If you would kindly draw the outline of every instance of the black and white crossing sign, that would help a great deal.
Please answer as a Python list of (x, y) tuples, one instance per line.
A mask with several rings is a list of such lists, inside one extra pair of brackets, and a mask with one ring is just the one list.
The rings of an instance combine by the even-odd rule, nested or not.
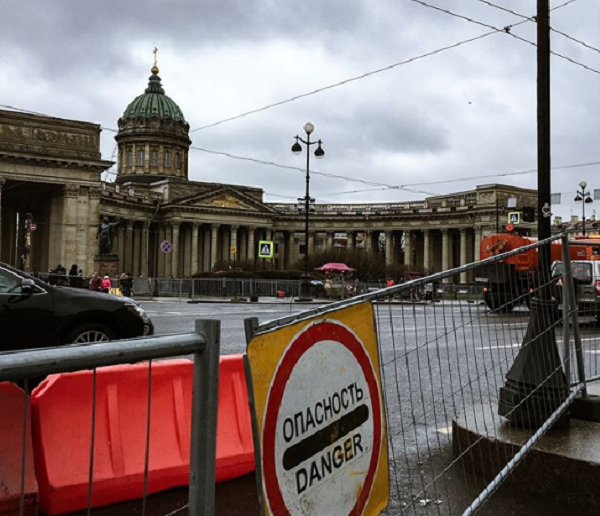
[[(360, 306), (340, 310), (340, 319), (334, 313), (323, 319), (310, 321), (289, 340), (289, 328), (269, 334), (269, 346), (263, 355), (255, 353), (262, 345), (250, 343), (248, 353), (253, 377), (255, 402), (261, 422), (260, 444), (265, 513), (275, 516), (300, 516), (308, 513), (331, 516), (367, 516), (379, 514), (386, 504), (389, 492), (387, 468), (387, 456), (382, 395), (377, 362), (375, 333), (355, 332), (346, 324), (350, 321), (363, 330), (370, 324), (366, 308)], [(272, 375), (267, 389), (265, 374)], [(281, 339), (288, 344), (280, 348)]]
[(516, 224), (517, 225), (521, 223), (521, 213), (519, 212), (509, 212), (508, 215), (508, 223)]
[(274, 252), (274, 245), (273, 241), (261, 240), (259, 243), (258, 258), (273, 258)]

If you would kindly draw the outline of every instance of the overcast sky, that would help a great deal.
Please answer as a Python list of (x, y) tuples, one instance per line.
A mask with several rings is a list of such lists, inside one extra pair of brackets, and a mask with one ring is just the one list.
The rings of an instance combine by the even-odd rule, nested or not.
[[(146, 88), (156, 46), (164, 90), (181, 108), (192, 129), (193, 145), (203, 149), (303, 168), (306, 158), (289, 152), (294, 139), (308, 120), (316, 126), (312, 137), (322, 139), (326, 159), (311, 162), (315, 171), (357, 179), (352, 181), (318, 175), (312, 176), (311, 193), (320, 202), (367, 202), (417, 200), (428, 195), (460, 191), (495, 182), (535, 187), (537, 174), (501, 175), (536, 169), (536, 47), (500, 31), (417, 60), (413, 59), (491, 32), (489, 28), (407, 0), (307, 0), (300, 2), (277, 0), (125, 0), (1, 0), (0, 29), (3, 41), (0, 74), (0, 103), (54, 116), (94, 122), (113, 129), (128, 104)], [(590, 49), (554, 31), (550, 36), (553, 50), (592, 69), (587, 70), (560, 57), (552, 57), (552, 165), (557, 168), (600, 161), (600, 1), (577, 0), (551, 13), (551, 27), (594, 48)], [(190, 151), (190, 179), (259, 186), (265, 189), (267, 201), (286, 201), (304, 194), (304, 173), (195, 150)], [(582, 212), (572, 201), (579, 181), (600, 189), (600, 164), (552, 171), (552, 192), (563, 192), (563, 202), (552, 211), (565, 216)], [(482, 0), (426, 0), (430, 3), (498, 29), (521, 22), (525, 19), (486, 4)], [(397, 66), (361, 79), (211, 127), (193, 130), (402, 62)], [(492, 3), (525, 16), (535, 16), (536, 0), (497, 0)], [(516, 35), (535, 43), (535, 23), (527, 21), (509, 30)], [(101, 151), (106, 159), (115, 159), (114, 133), (104, 130)], [(411, 185), (410, 189), (358, 191), (377, 187), (371, 183), (395, 186)], [(551, 0), (551, 8), (568, 0)], [(430, 184), (460, 178), (464, 181)]]

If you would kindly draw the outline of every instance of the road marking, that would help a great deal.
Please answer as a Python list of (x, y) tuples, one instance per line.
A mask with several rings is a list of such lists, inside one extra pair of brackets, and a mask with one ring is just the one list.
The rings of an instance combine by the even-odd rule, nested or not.
[(480, 347), (474, 348), (477, 350), (487, 350), (498, 349), (511, 348), (515, 348), (520, 347), (521, 344), (512, 344), (508, 345), (502, 345), (494, 346)]

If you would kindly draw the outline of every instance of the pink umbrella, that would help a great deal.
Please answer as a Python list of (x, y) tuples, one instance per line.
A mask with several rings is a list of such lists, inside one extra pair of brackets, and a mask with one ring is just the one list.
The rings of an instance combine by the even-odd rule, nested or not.
[(354, 272), (357, 270), (347, 266), (346, 264), (342, 263), (327, 263), (320, 267), (315, 269), (316, 271), (333, 272)]

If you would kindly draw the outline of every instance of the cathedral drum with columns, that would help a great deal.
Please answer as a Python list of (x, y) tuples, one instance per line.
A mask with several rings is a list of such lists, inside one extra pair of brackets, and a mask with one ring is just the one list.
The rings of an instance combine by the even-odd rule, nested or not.
[[(252, 264), (258, 240), (275, 240), (274, 268), (281, 270), (294, 268), (307, 248), (309, 253), (338, 246), (363, 248), (367, 253), (384, 249), (386, 265), (398, 263), (432, 272), (448, 269), (478, 259), (481, 237), (495, 232), (499, 211), (504, 222), (508, 198), (516, 197), (518, 206), (536, 206), (536, 191), (498, 184), (479, 186), (474, 190), (427, 198), (421, 201), (369, 204), (317, 204), (311, 216), (307, 247), (304, 240), (304, 217), (295, 204), (264, 203), (262, 188), (189, 180), (189, 127), (179, 106), (166, 94), (155, 62), (146, 90), (128, 105), (118, 123), (116, 139), (118, 146), (117, 176), (114, 183), (101, 181), (101, 175), (114, 164), (101, 158), (99, 124), (0, 110), (0, 261), (28, 271), (46, 271), (59, 265), (77, 264), (87, 275), (111, 262), (110, 269), (145, 277), (189, 277), (195, 273), (212, 271), (217, 263), (236, 260)], [(101, 225), (110, 224), (110, 249), (101, 249)], [(465, 282), (472, 280), (464, 273), (459, 280)]]

